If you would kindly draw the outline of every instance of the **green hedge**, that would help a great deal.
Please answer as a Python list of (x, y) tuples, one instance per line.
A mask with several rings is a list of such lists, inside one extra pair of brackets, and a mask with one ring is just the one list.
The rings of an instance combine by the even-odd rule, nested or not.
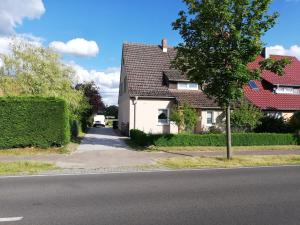
[[(134, 130), (133, 135), (131, 129), (131, 137), (132, 141), (138, 145), (145, 146), (149, 145), (162, 146), (226, 146), (226, 138), (225, 134), (182, 134), (174, 135), (170, 134), (162, 135), (158, 135), (148, 134), (148, 135), (141, 131)], [(299, 140), (297, 136), (293, 134), (287, 134), (265, 133), (232, 133), (232, 146), (250, 146), (273, 145), (297, 145)]]
[(46, 147), (63, 145), (69, 142), (70, 136), (69, 115), (66, 103), (65, 101), (60, 99), (47, 97), (0, 97), (0, 148), (7, 148), (18, 147), (33, 146)]

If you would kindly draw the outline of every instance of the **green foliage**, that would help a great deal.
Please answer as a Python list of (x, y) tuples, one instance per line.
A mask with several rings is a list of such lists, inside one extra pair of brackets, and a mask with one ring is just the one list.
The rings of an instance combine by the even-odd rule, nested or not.
[[(177, 48), (177, 56), (174, 62), (174, 66), (187, 74), (191, 80), (200, 84), (207, 95), (215, 98), (221, 107), (225, 108), (233, 101), (240, 99), (243, 94), (243, 86), (251, 80), (259, 79), (260, 70), (250, 70), (247, 65), (253, 61), (261, 53), (263, 46), (262, 37), (268, 30), (274, 26), (278, 15), (277, 11), (270, 15), (267, 13), (271, 0), (244, 0), (240, 1), (232, 0), (221, 1), (217, 0), (184, 0), (187, 6), (187, 12), (181, 11), (178, 18), (173, 24), (173, 28), (179, 31), (183, 41)], [(280, 75), (283, 75), (283, 69), (287, 62), (286, 60), (277, 63), (269, 59), (265, 66), (262, 65), (260, 69), (267, 69)]]
[(50, 49), (39, 46), (23, 41), (13, 40), (13, 44), (11, 46), (11, 53), (5, 54), (0, 54), (0, 58), (4, 64), (0, 69), (0, 94), (4, 96), (22, 96), (29, 95), (33, 96), (58, 97), (63, 99), (66, 101), (72, 117), (79, 119), (80, 114), (88, 105), (82, 92), (74, 88), (75, 71), (70, 67), (62, 63), (59, 55)]
[(289, 122), (289, 123), (293, 128), (295, 130), (299, 131), (300, 129), (300, 112), (298, 111), (299, 112), (295, 112), (293, 116), (291, 118)]
[(77, 138), (79, 134), (79, 125), (78, 121), (74, 120), (72, 121), (70, 121), (71, 133), (71, 137), (73, 138)]
[(244, 101), (242, 101), (240, 105), (234, 108), (234, 109), (231, 115), (231, 118), (233, 129), (240, 132), (240, 131), (244, 132), (248, 131), (248, 132), (253, 130), (259, 123), (260, 125), (260, 120), (263, 116), (263, 114), (260, 109)]
[(64, 100), (51, 97), (36, 97), (0, 97), (0, 104), (0, 148), (6, 148), (32, 146), (46, 147), (55, 146), (61, 146), (69, 143), (70, 137), (69, 116), (67, 104)]
[(104, 113), (106, 117), (111, 117), (117, 119), (118, 117), (118, 110), (119, 110), (118, 106), (114, 105), (112, 105), (105, 108), (105, 113)]
[(89, 128), (92, 124), (92, 119), (93, 115), (94, 115), (105, 110), (105, 106), (102, 100), (99, 89), (94, 82), (87, 82), (80, 84), (76, 85), (76, 89), (83, 92), (83, 93), (89, 104), (89, 106), (84, 108), (81, 113), (81, 120), (80, 118), (81, 125), (81, 129), (85, 132), (87, 132), (88, 126)]
[(142, 131), (141, 131), (137, 129), (131, 129), (130, 132), (130, 137), (133, 142), (134, 143), (139, 146), (146, 146), (150, 144), (149, 142), (150, 140), (147, 134)]
[(262, 133), (262, 132), (269, 133), (289, 133), (294, 132), (294, 130), (292, 126), (284, 121), (283, 118), (268, 117), (264, 117), (260, 119), (260, 124), (255, 128), (255, 132)]
[[(137, 130), (131, 130), (131, 140), (136, 144), (142, 146), (152, 145), (159, 146), (226, 146), (226, 138), (225, 134), (180, 134), (176, 135), (168, 134), (145, 134), (144, 132)], [(233, 146), (252, 146), (275, 145), (298, 145), (299, 137), (289, 133), (285, 134), (263, 133), (232, 133), (233, 141)]]
[[(172, 135), (162, 136), (158, 138), (154, 141), (154, 145), (159, 146), (226, 146), (226, 136), (223, 134), (205, 134), (201, 135), (197, 134), (191, 135)], [(280, 134), (258, 133), (232, 133), (233, 140), (232, 145), (235, 146), (249, 146), (270, 145), (293, 145), (298, 143), (296, 137), (292, 134)]]
[(191, 107), (187, 104), (182, 105), (184, 106), (176, 106), (172, 111), (170, 116), (170, 120), (175, 122), (176, 124), (179, 128), (179, 131), (183, 126), (185, 130), (187, 132), (193, 132), (193, 131), (198, 120), (197, 110)]

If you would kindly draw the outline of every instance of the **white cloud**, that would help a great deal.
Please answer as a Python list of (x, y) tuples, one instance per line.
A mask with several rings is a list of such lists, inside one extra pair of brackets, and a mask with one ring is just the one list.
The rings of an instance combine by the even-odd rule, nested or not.
[(268, 50), (271, 55), (279, 55), (296, 56), (299, 60), (300, 58), (300, 46), (296, 45), (294, 45), (289, 48), (285, 48), (284, 46), (280, 45), (276, 45), (274, 46), (268, 47)]
[(120, 68), (109, 68), (103, 71), (89, 70), (86, 69), (78, 65), (73, 62), (72, 61), (69, 65), (73, 67), (76, 72), (76, 78), (78, 83), (81, 83), (85, 81), (94, 81), (96, 85), (100, 88), (100, 92), (102, 97), (105, 104), (110, 105), (117, 105), (119, 88), (119, 84)]
[(34, 45), (41, 46), (42, 44), (42, 39), (38, 37), (36, 37), (30, 34), (20, 34), (16, 36), (0, 36), (0, 53), (4, 53), (6, 54), (10, 52), (10, 45), (11, 45), (13, 41), (24, 41)]
[(9, 34), (14, 33), (14, 30), (17, 26), (22, 24), (23, 20), (27, 18), (30, 19), (35, 19), (40, 18), (40, 17), (45, 11), (44, 5), (42, 1), (43, 0), (1, 0), (0, 9), (0, 34), (5, 34), (5, 35)]
[(75, 38), (65, 43), (63, 42), (58, 41), (54, 41), (49, 44), (49, 47), (61, 53), (72, 54), (72, 55), (83, 56), (95, 56), (98, 54), (99, 50), (97, 43), (94, 41), (89, 41), (82, 38)]

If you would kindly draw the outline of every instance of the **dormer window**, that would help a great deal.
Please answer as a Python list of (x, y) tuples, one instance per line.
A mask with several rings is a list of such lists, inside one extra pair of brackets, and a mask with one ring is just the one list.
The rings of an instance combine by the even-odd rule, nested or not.
[(276, 93), (281, 94), (299, 94), (299, 89), (295, 89), (291, 87), (277, 87), (275, 90)]
[(198, 90), (198, 85), (197, 83), (187, 82), (178, 82), (177, 85), (177, 89), (182, 90)]

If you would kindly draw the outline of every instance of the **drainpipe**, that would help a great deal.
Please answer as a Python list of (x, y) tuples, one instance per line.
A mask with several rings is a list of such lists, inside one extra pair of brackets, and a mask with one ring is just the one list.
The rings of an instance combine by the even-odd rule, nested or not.
[(133, 99), (134, 111), (134, 129), (136, 129), (136, 110), (137, 106), (136, 105), (138, 100), (138, 96), (135, 96), (134, 101)]

